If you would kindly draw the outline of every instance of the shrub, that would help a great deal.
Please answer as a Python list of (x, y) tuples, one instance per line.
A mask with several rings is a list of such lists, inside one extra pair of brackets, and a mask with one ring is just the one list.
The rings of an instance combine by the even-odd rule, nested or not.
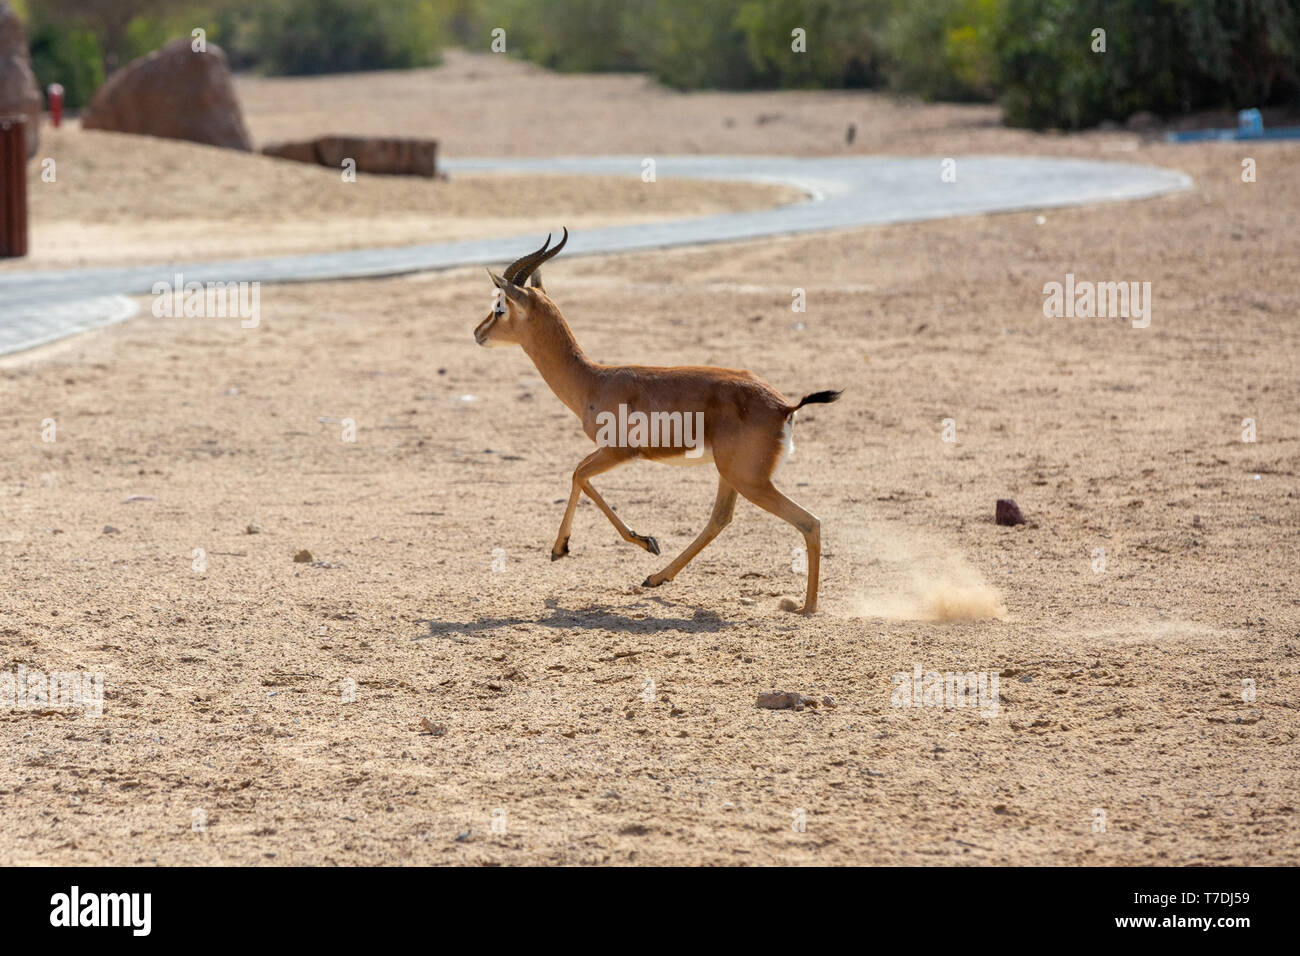
[(636, 45), (643, 61), (661, 82), (680, 89), (711, 88), (743, 88), (756, 85), (759, 76), (749, 57), (745, 34), (735, 21), (740, 4), (735, 0), (718, 0), (702, 5), (690, 0), (646, 0), (631, 7), (626, 23), (630, 41)]
[(964, 100), (990, 100), (997, 91), (997, 36), (1003, 22), (1003, 0), (936, 0), (930, 3), (915, 3), (901, 0), (895, 6), (885, 31), (885, 42), (888, 58), (886, 70), (891, 86), (898, 91), (915, 93), (927, 99)]
[(51, 84), (57, 82), (64, 87), (67, 109), (80, 109), (86, 105), (104, 79), (103, 57), (95, 36), (87, 29), (49, 24), (36, 27), (28, 39), (33, 71), (42, 92)]
[(247, 41), (259, 66), (267, 72), (298, 75), (382, 69), (398, 69), (427, 65), (437, 61), (439, 36), (438, 15), (430, 0), (268, 0), (256, 12)]
[[(1227, 107), (1236, 108), (1293, 101), (1300, 92), (1297, 46), (1300, 0), (1008, 0), (1006, 23), (999, 38), (998, 54), (1005, 119), (1013, 126), (1080, 128), (1106, 120), (1121, 121), (1140, 109), (1162, 114)], [(1092, 52), (1092, 30), (1105, 29), (1106, 53)]]
[(507, 51), (556, 70), (578, 72), (622, 71), (645, 68), (638, 42), (628, 22), (640, 0), (569, 0), (553, 3), (540, 3), (535, 0), (485, 0), (449, 14), (459, 38), (469, 49), (486, 50), (493, 30), (498, 27), (506, 30)]
[[(737, 9), (734, 22), (744, 36), (750, 66), (758, 83), (765, 86), (830, 88), (875, 85), (882, 81), (881, 66), (882, 53), (873, 24), (883, 22), (888, 0), (744, 0)], [(793, 51), (793, 32), (796, 28), (804, 30), (805, 51)]]

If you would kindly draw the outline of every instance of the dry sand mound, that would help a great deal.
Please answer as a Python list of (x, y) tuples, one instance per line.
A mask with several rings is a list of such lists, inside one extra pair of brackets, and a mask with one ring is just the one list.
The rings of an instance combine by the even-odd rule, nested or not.
[(68, 128), (46, 131), (42, 157), (55, 159), (55, 182), (43, 182), (35, 164), (30, 185), (31, 253), (26, 259), (0, 262), (0, 269), (165, 263), (436, 242), (551, 230), (561, 220), (572, 229), (762, 208), (802, 199), (802, 193), (787, 186), (671, 180), (643, 184), (632, 165), (628, 177), (456, 175), (451, 181), (358, 174), (355, 182), (344, 182), (341, 172), (277, 159), (156, 138)]

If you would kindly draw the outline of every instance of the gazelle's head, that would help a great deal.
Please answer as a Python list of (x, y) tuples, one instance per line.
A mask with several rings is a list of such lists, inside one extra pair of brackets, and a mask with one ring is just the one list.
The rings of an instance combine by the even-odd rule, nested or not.
[(511, 263), (501, 276), (488, 270), (496, 289), (491, 311), (478, 325), (474, 332), (475, 342), (484, 347), (524, 345), (529, 335), (529, 323), (533, 318), (535, 309), (546, 297), (539, 270), (541, 265), (559, 253), (568, 241), (567, 227), (562, 239), (554, 248), (550, 248), (550, 234), (541, 248)]

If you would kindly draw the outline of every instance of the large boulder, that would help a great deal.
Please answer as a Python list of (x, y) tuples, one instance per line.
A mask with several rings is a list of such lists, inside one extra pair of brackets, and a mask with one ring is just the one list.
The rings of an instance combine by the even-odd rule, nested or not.
[(96, 93), (82, 118), (82, 127), (184, 140), (251, 152), (251, 143), (235, 93), (227, 58), (221, 48), (207, 43), (205, 52), (194, 51), (188, 38), (175, 40), (113, 73)]
[(26, 133), (26, 149), (29, 159), (38, 149), (42, 101), (38, 84), (31, 69), (27, 43), (20, 20), (7, 2), (0, 0), (0, 114), (21, 114), (27, 116)]

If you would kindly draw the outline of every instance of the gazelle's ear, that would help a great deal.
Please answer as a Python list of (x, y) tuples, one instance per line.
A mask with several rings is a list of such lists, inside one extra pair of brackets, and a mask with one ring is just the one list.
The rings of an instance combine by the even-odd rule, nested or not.
[(521, 306), (528, 304), (528, 297), (526, 289), (513, 283), (488, 269), (489, 275), (495, 286), (499, 289), (509, 298)]
[(545, 290), (542, 280), (540, 269), (534, 271), (529, 281), (530, 285), (544, 292)]

